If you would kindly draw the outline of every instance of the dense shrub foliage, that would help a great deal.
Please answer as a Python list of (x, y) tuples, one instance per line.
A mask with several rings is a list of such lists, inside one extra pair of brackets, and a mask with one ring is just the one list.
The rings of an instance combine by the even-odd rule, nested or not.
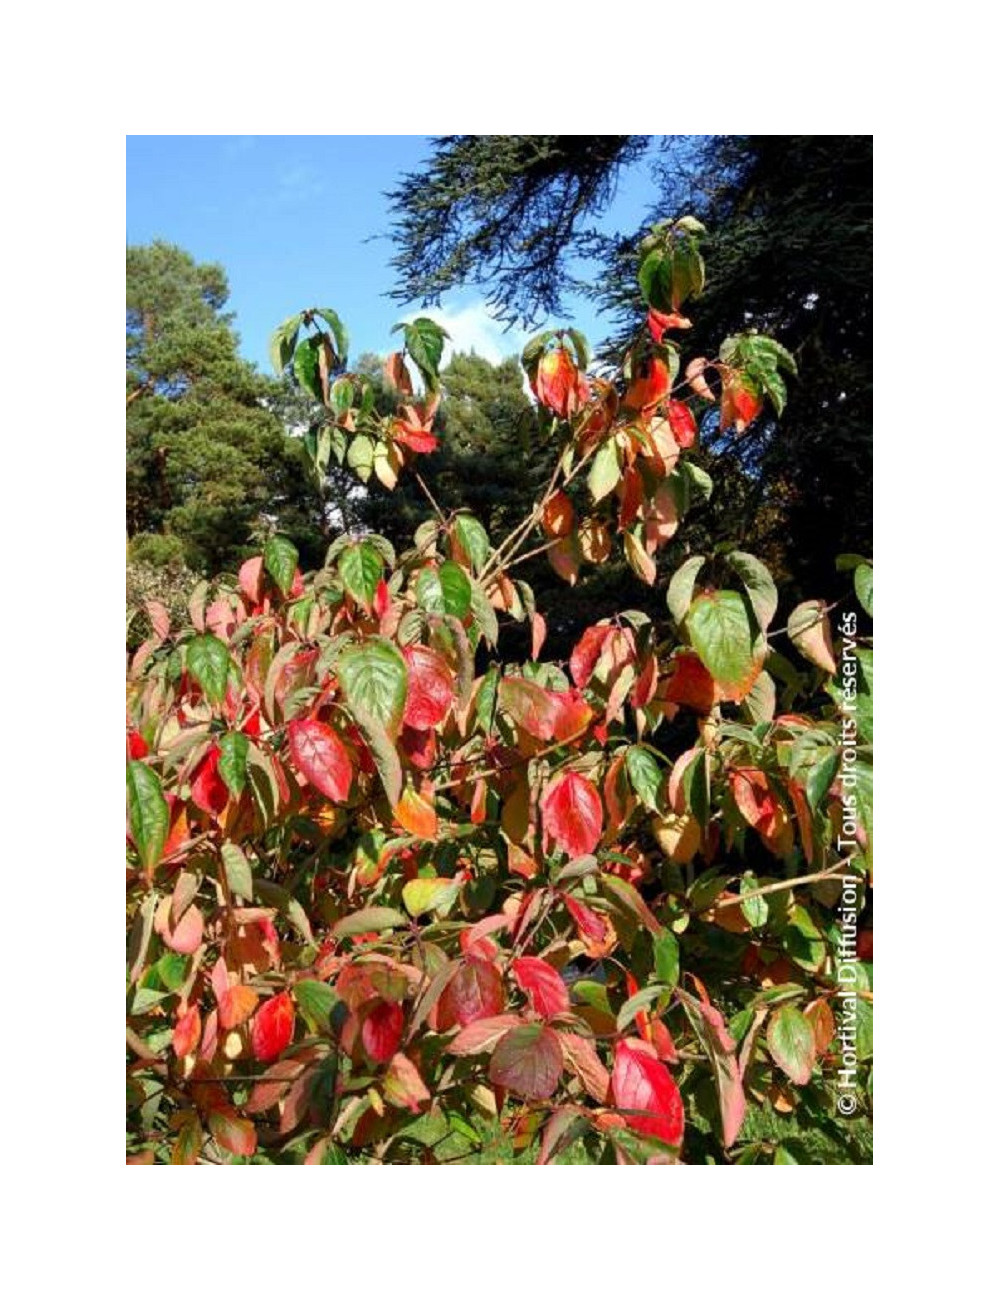
[[(844, 556), (844, 590), (797, 606), (777, 629), (778, 593), (763, 563), (732, 545), (686, 559), (672, 576), (662, 622), (628, 609), (585, 630), (565, 664), (545, 661), (546, 620), (516, 566), (541, 550), (566, 582), (618, 552), (644, 581), (655, 581), (654, 555), (713, 488), (689, 458), (704, 410), (718, 402), (721, 424), (742, 433), (769, 402), (779, 416), (796, 362), (779, 343), (755, 333), (726, 338), (715, 357), (681, 362), (677, 342), (704, 281), (700, 224), (686, 218), (656, 227), (642, 248), (640, 282), (650, 315), (619, 376), (588, 377), (588, 345), (575, 330), (547, 332), (528, 343), (522, 364), (562, 452), (548, 485), (522, 523), (498, 540), (469, 512), (444, 513), (434, 501), (405, 553), (375, 534), (338, 537), (318, 572), (302, 574), (295, 545), (278, 533), (230, 579), (194, 588), (185, 619), (149, 600), (150, 633), (128, 663), (127, 1037), (128, 1159), (138, 1161), (446, 1162), (506, 1150), (511, 1158), (707, 1163), (863, 1158), (871, 1109), (871, 740), (871, 561)], [(336, 312), (311, 308), (278, 329), (273, 353), (327, 412), (306, 438), (319, 471), (336, 460), (390, 490), (434, 448), (443, 332), (425, 317), (408, 324), (385, 373), (404, 401), (394, 416), (376, 412), (370, 381), (347, 370), (346, 337)], [(504, 664), (494, 652), (503, 620), (530, 628), (531, 660)], [(843, 1119), (841, 1070), (852, 1074), (855, 1114)]]

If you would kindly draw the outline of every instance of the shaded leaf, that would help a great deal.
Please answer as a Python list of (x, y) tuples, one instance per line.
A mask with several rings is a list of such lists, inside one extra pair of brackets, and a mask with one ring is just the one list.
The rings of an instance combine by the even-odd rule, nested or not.
[(563, 1055), (558, 1035), (548, 1027), (538, 1024), (521, 1025), (507, 1032), (497, 1045), (490, 1060), (489, 1077), (493, 1083), (529, 1100), (544, 1100), (554, 1094), (563, 1070)]

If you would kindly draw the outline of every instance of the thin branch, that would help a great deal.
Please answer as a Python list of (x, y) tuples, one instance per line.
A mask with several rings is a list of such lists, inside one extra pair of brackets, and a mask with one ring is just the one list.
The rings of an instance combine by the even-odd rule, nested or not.
[(851, 859), (847, 858), (822, 871), (784, 881), (775, 882), (733, 897), (713, 902), (699, 911), (706, 912), (742, 904), (754, 898), (790, 889), (798, 886), (825, 880), (837, 880), (846, 881), (858, 878), (854, 875), (837, 874), (842, 867), (850, 865)]

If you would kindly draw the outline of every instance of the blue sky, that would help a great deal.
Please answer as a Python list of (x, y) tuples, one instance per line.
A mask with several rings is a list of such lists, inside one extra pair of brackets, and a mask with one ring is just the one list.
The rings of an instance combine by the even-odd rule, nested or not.
[[(391, 325), (414, 311), (383, 296), (392, 286), (390, 220), (385, 194), (405, 171), (417, 169), (430, 154), (430, 138), (413, 136), (211, 137), (133, 136), (127, 140), (127, 241), (138, 245), (159, 237), (182, 246), (200, 261), (219, 261), (227, 271), (242, 354), (267, 370), (267, 341), (276, 324), (304, 306), (333, 306), (349, 328), (352, 354), (389, 351)], [(448, 328), (457, 348), (474, 349), (491, 360), (519, 351), (526, 336), (514, 330), (507, 333), (488, 315), (481, 290), (469, 289), (445, 297), (440, 311), (428, 311)], [(610, 229), (639, 225), (655, 193), (642, 165), (624, 177), (614, 204), (600, 224)], [(588, 304), (566, 299), (567, 323), (576, 323), (595, 344), (605, 331)]]

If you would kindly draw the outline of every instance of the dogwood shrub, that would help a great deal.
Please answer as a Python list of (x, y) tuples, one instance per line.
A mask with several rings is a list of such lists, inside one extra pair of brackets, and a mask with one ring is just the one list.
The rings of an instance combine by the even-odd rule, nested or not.
[[(492, 538), (470, 512), (442, 513), (428, 494), (428, 517), (402, 555), (380, 536), (340, 536), (319, 572), (301, 573), (294, 544), (278, 534), (230, 580), (196, 588), (184, 620), (149, 602), (150, 635), (130, 658), (127, 675), (127, 1160), (134, 1162), (437, 1162), (474, 1156), (497, 1135), (541, 1163), (565, 1157), (633, 1163), (795, 1161), (793, 1132), (814, 1125), (835, 1133), (870, 1116), (871, 974), (866, 902), (871, 870), (871, 650), (857, 629), (871, 609), (871, 562), (845, 556), (854, 588), (799, 605), (776, 630), (779, 595), (764, 564), (733, 546), (686, 558), (670, 579), (661, 621), (627, 609), (584, 630), (565, 666), (545, 662), (546, 619), (516, 566), (541, 548), (566, 582), (619, 551), (644, 582), (657, 581), (656, 555), (713, 487), (694, 455), (704, 419), (739, 437), (755, 420), (779, 417), (796, 362), (780, 343), (754, 332), (725, 339), (716, 357), (682, 361), (678, 343), (704, 280), (700, 223), (688, 218), (656, 227), (641, 249), (639, 278), (650, 312), (618, 375), (590, 376), (587, 344), (575, 329), (544, 332), (524, 348), (524, 370), (561, 451), (547, 488), (508, 538)], [(402, 399), (396, 416), (379, 416), (370, 382), (347, 369), (347, 335), (335, 311), (311, 308), (278, 327), (272, 354), (325, 409), (305, 441), (320, 474), (334, 458), (389, 490), (433, 450), (444, 332), (426, 317), (406, 324), (385, 372)], [(506, 619), (530, 626), (531, 660), (508, 664), (496, 649)], [(856, 1118), (838, 1116), (842, 1069), (855, 1069)], [(846, 975), (852, 978), (852, 1037), (843, 1034)]]

